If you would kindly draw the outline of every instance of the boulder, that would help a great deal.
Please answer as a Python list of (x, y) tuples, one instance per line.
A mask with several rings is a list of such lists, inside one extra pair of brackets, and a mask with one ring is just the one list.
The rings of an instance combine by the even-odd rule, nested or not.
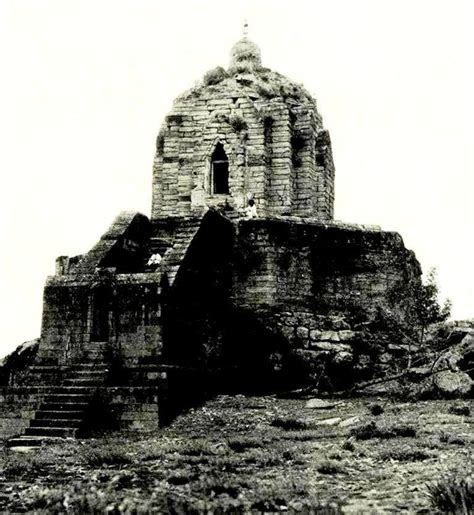
[(474, 383), (468, 374), (458, 371), (447, 370), (437, 373), (433, 377), (433, 385), (435, 389), (440, 395), (442, 397), (466, 397), (470, 392)]
[(306, 403), (305, 407), (307, 408), (316, 409), (331, 409), (335, 407), (337, 403), (324, 400), (323, 399), (313, 398), (314, 399), (309, 399)]
[(448, 367), (452, 370), (456, 370), (462, 364), (467, 365), (467, 362), (471, 362), (474, 355), (474, 331), (466, 334), (458, 344), (454, 345), (443, 354), (436, 364), (436, 369), (440, 369)]

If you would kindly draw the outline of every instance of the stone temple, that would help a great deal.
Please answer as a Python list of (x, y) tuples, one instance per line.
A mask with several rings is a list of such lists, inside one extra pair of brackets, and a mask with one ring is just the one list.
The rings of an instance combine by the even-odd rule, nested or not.
[(139, 213), (122, 212), (91, 250), (80, 256), (57, 258), (56, 274), (46, 280), (41, 336), (34, 363), (2, 390), (3, 402), (0, 415), (0, 433), (5, 437), (16, 436), (11, 445), (35, 445), (48, 438), (80, 435), (101, 415), (107, 412), (106, 427), (133, 432), (154, 432), (177, 404), (186, 402), (198, 390), (210, 386), (239, 392), (288, 384), (304, 370), (317, 370), (321, 362), (336, 378), (374, 357), (361, 345), (349, 315), (356, 310), (371, 314), (382, 306), (391, 306), (393, 289), (403, 290), (420, 277), (420, 268), (412, 252), (406, 249), (398, 233), (333, 221), (335, 171), (329, 134), (325, 129), (315, 101), (303, 87), (262, 65), (259, 47), (245, 37), (233, 46), (228, 70), (219, 67), (207, 73), (200, 84), (177, 98), (158, 135), (153, 170), (151, 218)]

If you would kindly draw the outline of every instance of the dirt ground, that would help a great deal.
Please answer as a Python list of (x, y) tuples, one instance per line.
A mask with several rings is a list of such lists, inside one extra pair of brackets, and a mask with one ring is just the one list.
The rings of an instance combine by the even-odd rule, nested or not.
[(306, 400), (289, 400), (272, 397), (220, 396), (181, 415), (168, 427), (149, 437), (112, 437), (84, 440), (68, 440), (27, 453), (4, 450), (0, 461), (0, 510), (9, 512), (134, 513), (158, 512), (191, 513), (230, 511), (308, 511), (336, 513), (433, 513), (427, 486), (451, 473), (472, 474), (472, 444), (474, 440), (470, 401), (428, 401), (409, 404), (377, 399), (324, 400), (330, 405), (323, 409), (306, 407)]

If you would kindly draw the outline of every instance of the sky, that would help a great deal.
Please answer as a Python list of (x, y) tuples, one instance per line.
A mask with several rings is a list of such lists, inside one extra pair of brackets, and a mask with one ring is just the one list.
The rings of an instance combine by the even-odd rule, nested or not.
[(174, 99), (216, 65), (227, 66), (231, 45), (241, 37), (244, 18), (249, 22), (249, 37), (261, 47), (263, 64), (305, 85), (318, 101), (318, 108), (331, 135), (336, 171), (336, 218), (346, 222), (373, 224), (402, 233), (406, 246), (415, 251), (424, 271), (436, 266), (441, 295), (453, 301), (453, 318), (474, 318), (474, 99), (474, 3), (470, 0), (261, 0), (246, 1), (182, 0), (0, 0), (0, 234), (0, 356), (12, 350), (20, 343), (39, 336), (45, 276), (53, 274), (55, 257), (88, 251), (121, 210), (134, 210), (150, 214), (152, 167), (157, 132)]

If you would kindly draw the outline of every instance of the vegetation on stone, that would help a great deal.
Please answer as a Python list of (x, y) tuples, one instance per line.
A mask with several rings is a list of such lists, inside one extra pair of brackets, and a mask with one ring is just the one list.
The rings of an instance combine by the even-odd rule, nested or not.
[(242, 116), (235, 114), (233, 114), (229, 119), (229, 123), (234, 131), (237, 133), (239, 133), (247, 129), (248, 128), (247, 124), (245, 120)]
[(203, 81), (206, 86), (219, 84), (221, 82), (229, 76), (225, 69), (220, 66), (208, 71), (204, 76)]

